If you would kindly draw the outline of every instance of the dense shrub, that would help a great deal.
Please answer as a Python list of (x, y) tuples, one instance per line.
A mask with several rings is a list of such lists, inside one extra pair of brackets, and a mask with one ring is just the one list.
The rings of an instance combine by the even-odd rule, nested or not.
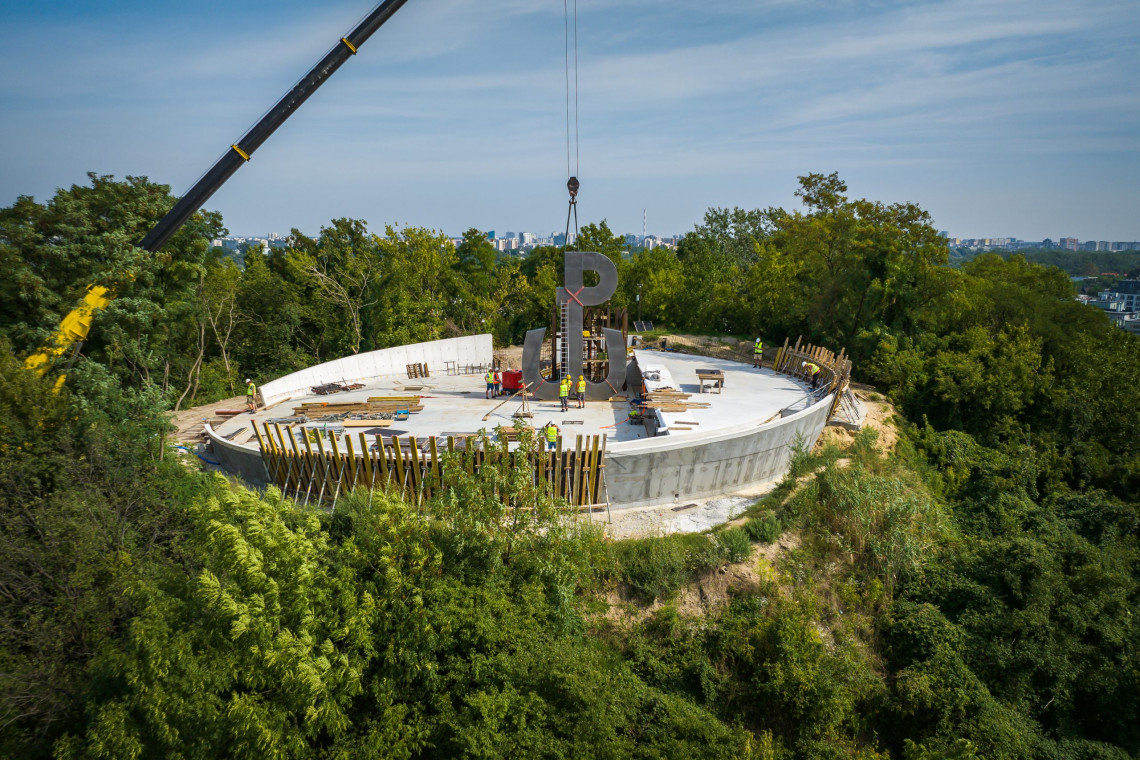
[(763, 516), (750, 518), (744, 525), (744, 529), (751, 540), (763, 543), (773, 543), (779, 538), (783, 531), (783, 527), (780, 520), (774, 512), (767, 512)]
[(748, 534), (741, 527), (732, 527), (717, 534), (717, 539), (724, 557), (728, 562), (736, 563), (747, 559), (751, 551), (751, 544)]

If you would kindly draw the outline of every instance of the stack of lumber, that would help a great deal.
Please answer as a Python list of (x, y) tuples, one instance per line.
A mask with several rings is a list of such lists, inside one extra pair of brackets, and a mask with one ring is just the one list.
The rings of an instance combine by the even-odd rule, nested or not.
[(331, 382), (325, 384), (314, 386), (310, 388), (311, 392), (317, 395), (325, 395), (362, 388), (364, 384), (356, 383), (351, 384), (338, 382)]
[[(499, 440), (505, 440), (513, 442), (518, 440), (520, 430), (513, 427), (503, 427), (498, 430)], [(529, 428), (533, 434), (535, 428)]]
[(367, 401), (359, 402), (307, 402), (298, 407), (294, 407), (293, 412), (295, 416), (304, 415), (311, 418), (323, 415), (342, 414), (364, 415), (371, 414), (393, 414), (400, 410), (406, 410), (410, 412), (420, 412), (423, 408), (419, 396), (393, 396), (389, 397), (370, 397)]
[(696, 402), (688, 401), (691, 394), (670, 390), (649, 391), (645, 396), (645, 407), (659, 410), (666, 413), (682, 413), (694, 409), (707, 408), (711, 405), (707, 402)]

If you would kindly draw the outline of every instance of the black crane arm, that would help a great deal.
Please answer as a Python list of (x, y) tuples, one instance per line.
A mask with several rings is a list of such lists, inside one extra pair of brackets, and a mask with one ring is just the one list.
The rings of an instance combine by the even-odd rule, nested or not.
[(252, 155), (277, 128), (295, 111), (404, 4), (407, 0), (385, 0), (334, 46), (325, 56), (213, 165), (158, 223), (138, 246), (153, 253), (160, 249)]
[[(156, 253), (252, 155), (287, 118), (296, 110), (408, 0), (385, 0), (377, 6), (346, 36), (341, 38), (327, 54), (211, 167), (139, 243), (139, 247)], [(42, 375), (46, 372), (52, 361), (71, 351), (86, 339), (96, 312), (106, 307), (115, 295), (105, 286), (94, 284), (89, 286), (83, 303), (66, 315), (49, 340), (25, 360), (24, 367)]]

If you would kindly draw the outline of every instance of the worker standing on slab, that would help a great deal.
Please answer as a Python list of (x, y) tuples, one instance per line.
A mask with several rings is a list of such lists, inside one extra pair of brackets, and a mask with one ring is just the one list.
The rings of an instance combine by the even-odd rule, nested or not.
[(577, 394), (578, 408), (585, 408), (585, 403), (586, 383), (584, 376), (580, 375), (578, 379), (576, 388)]
[(491, 398), (494, 391), (494, 371), (488, 370), (485, 376), (486, 388), (485, 398)]
[(500, 372), (496, 369), (493, 374), (493, 392), (495, 397), (501, 395), (502, 389), (502, 380)]
[(547, 450), (553, 450), (556, 448), (558, 436), (560, 431), (557, 425), (553, 421), (549, 421), (544, 429), (547, 446)]
[(256, 412), (256, 387), (251, 378), (246, 378), (246, 382), (247, 386), (246, 391), (246, 395), (247, 411), (252, 414)]
[(762, 364), (763, 345), (760, 337), (757, 337), (754, 345), (754, 353), (753, 366), (756, 368), (760, 368)]
[(570, 393), (571, 382), (569, 377), (563, 377), (560, 382), (559, 391), (559, 397), (561, 405), (561, 411), (566, 412), (568, 409), (568, 401)]
[(802, 365), (807, 371), (811, 379), (813, 390), (817, 388), (819, 378), (821, 371), (820, 367), (816, 364), (805, 361), (800, 364)]

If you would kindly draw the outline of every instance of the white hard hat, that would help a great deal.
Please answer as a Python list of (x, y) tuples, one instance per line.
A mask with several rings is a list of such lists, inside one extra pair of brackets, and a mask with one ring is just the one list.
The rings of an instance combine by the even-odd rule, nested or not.
[(253, 381), (249, 378), (246, 378), (245, 382), (250, 383), (248, 382), (252, 382)]
[(807, 362), (806, 361), (802, 361), (801, 364), (802, 367), (806, 367), (807, 366)]

